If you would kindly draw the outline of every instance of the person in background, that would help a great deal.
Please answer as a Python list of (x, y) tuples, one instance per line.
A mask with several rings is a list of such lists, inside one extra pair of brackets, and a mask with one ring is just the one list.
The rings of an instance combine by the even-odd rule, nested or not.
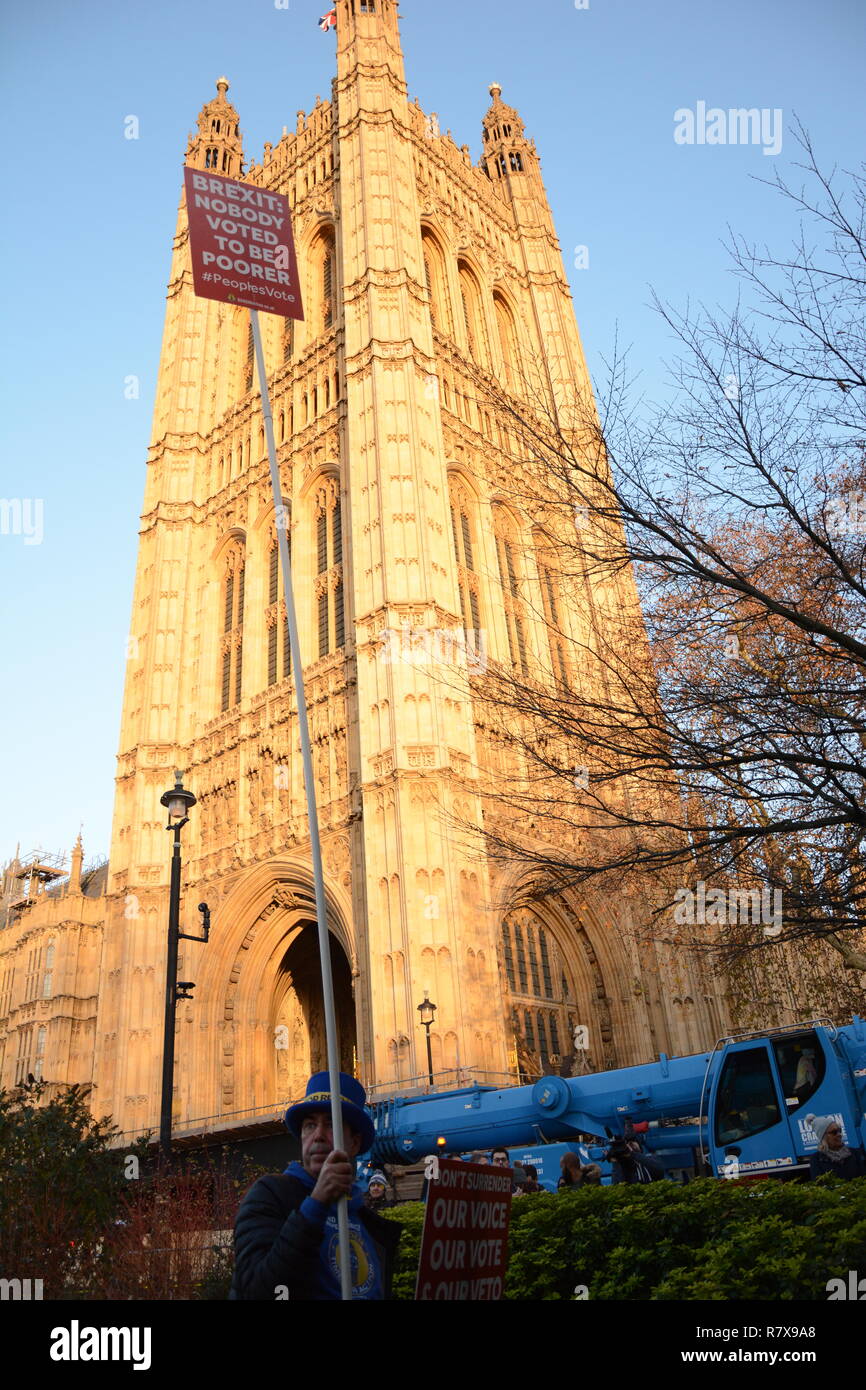
[(560, 1163), (561, 1175), (557, 1187), (557, 1191), (569, 1190), (579, 1187), (583, 1181), (581, 1164), (578, 1155), (572, 1152), (568, 1152), (561, 1156)]
[(490, 1154), (490, 1162), (492, 1166), (512, 1169), (512, 1195), (519, 1195), (523, 1176), (523, 1167), (518, 1163), (513, 1164), (506, 1148), (498, 1147), (492, 1150)]
[(648, 1183), (665, 1179), (664, 1168), (660, 1161), (652, 1155), (643, 1152), (639, 1140), (619, 1137), (613, 1141), (604, 1157), (612, 1164), (612, 1184), (627, 1183)]
[(798, 1061), (795, 1079), (794, 1092), (797, 1099), (806, 1099), (817, 1084), (817, 1071), (815, 1065), (815, 1050), (811, 1048), (804, 1048), (803, 1052)]
[(525, 1165), (524, 1170), (525, 1178), (519, 1185), (519, 1191), (524, 1195), (529, 1195), (544, 1191), (538, 1181), (538, 1175), (536, 1167), (532, 1165)]
[(367, 1191), (364, 1198), (364, 1203), (367, 1209), (374, 1212), (380, 1212), (394, 1205), (393, 1200), (388, 1196), (387, 1187), (387, 1180), (385, 1174), (380, 1171), (376, 1171), (370, 1175)]
[(819, 1116), (808, 1114), (805, 1119), (818, 1137), (819, 1147), (810, 1160), (810, 1178), (814, 1179), (826, 1173), (832, 1173), (845, 1180), (866, 1176), (866, 1156), (861, 1148), (852, 1148), (844, 1143), (842, 1126), (835, 1116)]

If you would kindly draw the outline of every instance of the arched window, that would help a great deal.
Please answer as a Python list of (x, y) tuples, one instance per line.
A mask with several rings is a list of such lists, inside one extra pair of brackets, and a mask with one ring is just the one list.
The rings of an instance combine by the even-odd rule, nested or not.
[(283, 334), (283, 360), (288, 361), (292, 359), (294, 351), (295, 327), (295, 321), (291, 318), (284, 319)]
[(501, 941), (508, 989), (507, 1005), (517, 1035), (518, 1057), (523, 1056), (523, 1069), (530, 1064), (538, 1075), (559, 1067), (564, 1060), (564, 1051), (570, 1055), (572, 1026), (569, 1020), (569, 1006), (574, 1007), (574, 1001), (570, 996), (562, 959), (554, 936), (532, 909), (520, 908), (509, 912), (503, 921)]
[(570, 670), (567, 655), (567, 644), (563, 624), (564, 615), (561, 597), (559, 576), (552, 564), (543, 555), (538, 556), (538, 568), (541, 586), (543, 612), (547, 629), (552, 672), (555, 680), (561, 687), (569, 686)]
[(494, 530), (499, 576), (505, 617), (511, 663), (523, 675), (529, 674), (526, 634), (526, 616), (521, 590), (515, 530), (500, 509), (496, 508)]
[(40, 1026), (37, 1031), (36, 1052), (33, 1068), (33, 1075), (37, 1081), (42, 1079), (46, 1036), (47, 1030), (45, 1026)]
[(268, 558), (268, 599), (265, 613), (268, 647), (268, 687), (291, 677), (291, 652), (288, 622), (280, 585), (278, 537), (275, 530), (271, 536)]
[(30, 950), (27, 959), (27, 969), (25, 981), (25, 1001), (35, 999), (39, 993), (42, 977), (42, 946)]
[(317, 608), (318, 651), (320, 658), (340, 650), (345, 643), (342, 542), (342, 515), (338, 479), (330, 478), (317, 490), (315, 515), (316, 575), (315, 589)]
[(494, 303), (503, 368), (502, 377), (509, 389), (514, 389), (521, 378), (521, 366), (517, 336), (511, 310), (500, 294), (494, 296)]
[(245, 563), (244, 554), (240, 547), (234, 546), (226, 557), (223, 584), (223, 631), (221, 643), (221, 711), (224, 712), (240, 702), (242, 689), (243, 631), (245, 593)]
[[(0, 1018), (5, 1018), (10, 1012), (15, 972), (15, 967), (11, 966), (4, 971), (0, 985)], [(0, 1076), (0, 1085), (2, 1085), (2, 1076)]]
[(434, 328), (445, 334), (453, 334), (444, 257), (438, 241), (430, 231), (422, 227), (422, 247), (424, 259), (425, 279), (430, 302), (431, 320)]
[(334, 285), (334, 260), (333, 251), (329, 250), (325, 254), (323, 261), (323, 327), (328, 330), (333, 324), (334, 318), (333, 293)]
[(438, 327), (438, 310), (433, 287), (433, 276), (429, 254), (425, 248), (424, 257), (425, 279), (430, 304), (431, 322), (434, 327)]
[(311, 264), (316, 268), (318, 283), (315, 287), (319, 310), (319, 332), (326, 332), (334, 326), (337, 320), (337, 281), (335, 236), (332, 228), (326, 228), (320, 234), (314, 245)]
[(47, 999), (52, 996), (53, 988), (53, 971), (55, 951), (55, 942), (50, 940), (47, 947), (43, 979), (42, 998)]
[(467, 645), (472, 646), (477, 652), (481, 637), (479, 583), (476, 567), (471, 517), (472, 509), (468, 494), (461, 484), (453, 481), (450, 486), (450, 511), (463, 619)]
[(458, 268), (464, 327), (469, 356), (476, 362), (486, 361), (486, 346), (480, 304), (480, 295), (477, 281), (473, 273), (464, 262), (460, 262)]
[(547, 1034), (546, 1022), (547, 1016), (542, 1010), (536, 1010), (536, 1028), (538, 1048), (542, 1072), (548, 1073), (550, 1066), (550, 1050)]

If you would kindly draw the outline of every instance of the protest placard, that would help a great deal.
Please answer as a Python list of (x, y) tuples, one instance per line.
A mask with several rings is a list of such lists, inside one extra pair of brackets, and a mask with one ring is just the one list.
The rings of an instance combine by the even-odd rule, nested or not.
[(199, 296), (297, 319), (303, 318), (301, 292), (287, 196), (189, 167), (184, 172), (195, 293)]
[(512, 1176), (510, 1170), (446, 1159), (435, 1159), (435, 1176), (430, 1178), (415, 1298), (419, 1301), (435, 1300), (454, 1301), (497, 1300), (502, 1297), (507, 1260), (508, 1232), (510, 1219)]

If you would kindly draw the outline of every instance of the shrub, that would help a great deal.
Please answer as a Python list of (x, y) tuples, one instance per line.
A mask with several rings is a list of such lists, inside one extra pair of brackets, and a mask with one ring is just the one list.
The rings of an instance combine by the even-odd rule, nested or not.
[(113, 1217), (124, 1186), (123, 1157), (108, 1146), (117, 1131), (108, 1118), (94, 1120), (81, 1087), (64, 1087), (43, 1104), (47, 1083), (33, 1080), (13, 1090), (0, 1093), (0, 1243), (5, 1277), (42, 1279), (44, 1298), (79, 1297), (98, 1276), (104, 1257), (103, 1236)]
[(42, 1279), (44, 1299), (226, 1299), (232, 1274), (232, 1228), (241, 1197), (252, 1177), (249, 1163), (237, 1177), (226, 1170), (175, 1161), (171, 1169), (150, 1174), (147, 1138), (123, 1151), (108, 1147), (119, 1133), (109, 1119), (94, 1120), (81, 1087), (52, 1088), (46, 1101), (47, 1083), (35, 1081), (0, 1095), (0, 1278)]
[[(680, 1188), (669, 1182), (582, 1189), (571, 1192), (520, 1197), (512, 1207), (505, 1299), (521, 1301), (573, 1300), (577, 1285), (586, 1285), (589, 1300), (826, 1300), (826, 1282), (855, 1268), (866, 1275), (866, 1179), (844, 1182), (828, 1177), (812, 1183), (697, 1181)], [(394, 1290), (395, 1298), (413, 1299), (424, 1209), (417, 1204), (387, 1213), (404, 1226)]]

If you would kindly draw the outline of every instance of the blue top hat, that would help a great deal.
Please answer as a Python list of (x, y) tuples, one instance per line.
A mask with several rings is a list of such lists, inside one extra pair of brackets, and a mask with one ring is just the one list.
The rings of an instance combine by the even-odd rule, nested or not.
[[(355, 1078), (340, 1072), (340, 1096), (343, 1121), (361, 1134), (360, 1154), (367, 1152), (372, 1146), (375, 1136), (373, 1121), (365, 1108), (366, 1094), (362, 1085)], [(312, 1112), (331, 1109), (330, 1073), (323, 1070), (311, 1076), (308, 1082), (304, 1099), (292, 1105), (286, 1112), (285, 1125), (296, 1138), (300, 1138), (301, 1128), (304, 1118)]]

